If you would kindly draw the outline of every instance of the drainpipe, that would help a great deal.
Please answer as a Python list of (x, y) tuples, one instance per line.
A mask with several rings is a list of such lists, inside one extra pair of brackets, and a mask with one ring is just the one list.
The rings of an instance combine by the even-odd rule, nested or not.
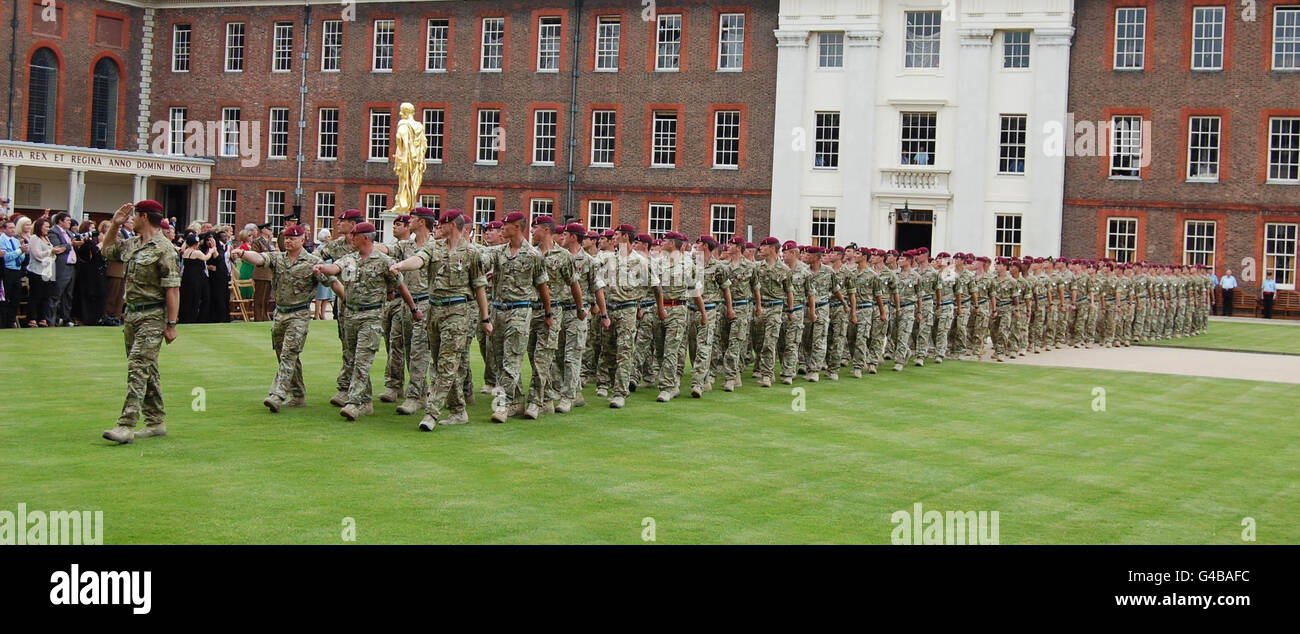
[(575, 21), (572, 30), (571, 92), (569, 114), (568, 166), (566, 180), (567, 201), (566, 206), (566, 216), (576, 218), (580, 217), (575, 213), (574, 202), (574, 184), (576, 179), (574, 171), (574, 158), (576, 151), (576, 130), (579, 112), (577, 97), (580, 69), (579, 65), (581, 60), (580, 49), (582, 21), (582, 0), (574, 0)]
[(16, 58), (18, 16), (18, 0), (12, 0), (10, 25), (11, 31), (11, 49), (9, 55), (9, 80), (7, 104), (8, 112), (6, 119), (6, 131), (5, 135), (7, 139), (13, 140), (12, 134), (15, 90), (16, 72), (17, 63)]
[(303, 139), (306, 127), (305, 112), (305, 98), (307, 93), (306, 76), (307, 64), (310, 58), (311, 6), (304, 3), (303, 51), (301, 55), (300, 106), (299, 111), (298, 132), (297, 171), (295, 189), (295, 202), (293, 206), (293, 214), (299, 217), (300, 224), (304, 224), (301, 217), (302, 205), (302, 172), (304, 160), (303, 149)]

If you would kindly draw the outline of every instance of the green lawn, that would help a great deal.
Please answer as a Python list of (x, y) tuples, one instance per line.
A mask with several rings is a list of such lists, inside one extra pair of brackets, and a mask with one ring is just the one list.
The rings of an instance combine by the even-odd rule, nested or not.
[(1269, 324), (1234, 322), (1216, 322), (1210, 323), (1206, 334), (1193, 337), (1169, 339), (1151, 343), (1145, 345), (1265, 352), (1300, 355), (1300, 326), (1281, 324)]
[[(626, 410), (612, 411), (596, 400), (571, 414), (493, 426), (485, 397), (470, 411), (474, 424), (419, 434), (416, 417), (398, 417), (386, 403), (375, 416), (348, 424), (328, 403), (339, 361), (333, 322), (315, 322), (305, 351), (309, 407), (272, 415), (260, 404), (274, 367), (267, 324), (182, 326), (181, 339), (161, 354), (170, 436), (114, 447), (99, 437), (120, 411), (125, 365), (120, 329), (94, 328), (0, 331), (0, 358), (6, 359), (11, 389), (0, 424), (0, 509), (103, 510), (106, 543), (340, 543), (343, 518), (355, 518), (358, 543), (642, 543), (642, 518), (654, 518), (658, 543), (889, 543), (895, 510), (999, 511), (1001, 543), (1241, 543), (1242, 518), (1254, 517), (1262, 543), (1300, 543), (1300, 485), (1294, 475), (1300, 452), (1294, 385), (958, 362), (836, 383), (806, 384), (806, 412), (793, 412), (791, 387), (762, 390), (749, 383), (740, 391), (658, 404), (645, 389), (634, 394)], [(194, 388), (206, 390), (206, 411), (191, 410)], [(1093, 411), (1094, 387), (1106, 389), (1106, 411)]]

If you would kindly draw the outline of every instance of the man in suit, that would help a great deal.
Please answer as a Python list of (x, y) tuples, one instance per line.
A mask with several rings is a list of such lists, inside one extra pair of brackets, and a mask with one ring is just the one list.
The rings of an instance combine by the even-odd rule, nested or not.
[(53, 227), (48, 236), (55, 256), (55, 297), (56, 301), (55, 318), (58, 325), (75, 326), (72, 317), (73, 294), (77, 260), (75, 249), (82, 245), (82, 240), (73, 240), (71, 232), (72, 222), (71, 216), (63, 211), (53, 217)]

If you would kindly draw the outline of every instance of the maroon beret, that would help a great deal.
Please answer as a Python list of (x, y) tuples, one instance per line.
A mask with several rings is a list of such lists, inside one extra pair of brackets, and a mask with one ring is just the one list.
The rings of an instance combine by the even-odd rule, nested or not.
[(601, 232), (594, 230), (589, 230), (585, 232), (584, 238), (589, 239), (599, 239), (601, 236)]
[(504, 217), (503, 223), (511, 223), (524, 221), (527, 217), (523, 213), (519, 212), (510, 212)]
[(503, 228), (504, 224), (501, 221), (493, 220), (487, 223), (485, 227), (486, 230), (498, 230)]
[(770, 236), (761, 240), (760, 244), (761, 246), (778, 245), (781, 243), (776, 237)]
[(737, 234), (731, 238), (728, 242), (731, 244), (739, 245), (743, 247), (746, 243), (745, 239)]
[(168, 220), (164, 218), (161, 221), (160, 227), (163, 229), (168, 229), (172, 228), (172, 226)]
[(719, 245), (717, 241), (712, 236), (706, 235), (701, 235), (697, 240), (697, 242), (703, 243), (711, 249), (716, 249)]
[(751, 242), (745, 242), (745, 245), (744, 245), (746, 249), (753, 249), (757, 248), (755, 244)]
[(426, 207), (417, 207), (413, 209), (413, 215), (421, 218), (430, 219), (437, 219), (438, 215), (433, 209)]
[(550, 227), (554, 229), (556, 223), (553, 217), (548, 215), (543, 215), (535, 218), (532, 223), (534, 226), (541, 225), (545, 225)]
[(301, 237), (305, 235), (305, 229), (300, 225), (294, 225), (285, 229), (282, 235), (286, 237)]
[(616, 232), (623, 233), (634, 234), (638, 233), (635, 225), (624, 223), (617, 226)]
[(164, 208), (159, 202), (149, 199), (136, 202), (134, 211), (137, 213), (153, 214), (160, 215), (164, 214)]
[[(642, 242), (649, 245), (654, 243), (654, 239), (648, 234), (640, 233), (635, 235), (634, 240), (638, 242)], [(630, 226), (628, 225), (620, 225), (620, 231), (624, 231), (622, 227)]]
[(952, 257), (949, 253), (945, 252), (939, 252), (936, 257), (941, 259), (943, 258), (947, 258)]
[(836, 245), (838, 246), (833, 247), (831, 251), (842, 254), (847, 252), (846, 251), (845, 247)]
[(601, 237), (606, 238), (612, 238), (616, 236), (616, 232), (612, 229), (606, 229), (601, 233)]
[(439, 220), (439, 224), (445, 224), (453, 222), (462, 216), (462, 211), (458, 209), (450, 209), (443, 212)]
[(409, 224), (412, 217), (411, 215), (403, 214), (397, 216), (394, 220), (395, 223)]
[(351, 233), (356, 234), (361, 234), (372, 233), (376, 231), (375, 225), (369, 222), (361, 222), (354, 227)]
[(340, 216), (340, 220), (363, 220), (365, 217), (365, 213), (358, 209), (348, 209)]
[(587, 232), (585, 227), (580, 223), (574, 222), (566, 225), (563, 230), (564, 232), (582, 237), (584, 237)]
[(782, 244), (782, 250), (795, 250), (799, 249), (799, 245), (793, 240), (788, 240)]

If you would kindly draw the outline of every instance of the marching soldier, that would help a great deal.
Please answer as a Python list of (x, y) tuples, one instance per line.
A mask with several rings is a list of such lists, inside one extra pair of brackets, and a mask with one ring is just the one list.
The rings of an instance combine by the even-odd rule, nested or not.
[[(491, 340), (493, 352), (500, 360), (497, 386), (504, 398), (504, 407), (497, 406), (492, 418), (493, 422), (504, 423), (510, 415), (525, 414), (526, 418), (535, 419), (540, 412), (540, 406), (534, 411), (525, 409), (521, 370), (524, 358), (528, 351), (530, 336), (531, 312), (534, 308), (544, 311), (543, 323), (549, 330), (554, 324), (547, 275), (541, 254), (524, 240), (526, 216), (519, 212), (512, 212), (505, 216), (503, 234), (507, 241), (501, 248), (493, 251), (492, 279), (494, 318)], [(530, 399), (544, 399), (543, 394), (529, 394)]]
[(231, 252), (231, 259), (248, 261), (255, 266), (268, 269), (272, 275), (272, 289), (276, 307), (271, 331), (273, 348), (276, 353), (279, 365), (268, 396), (262, 403), (273, 413), (278, 412), (281, 407), (301, 407), (305, 405), (305, 392), (300, 355), (307, 336), (312, 314), (310, 310), (317, 283), (333, 285), (333, 279), (314, 273), (312, 267), (322, 262), (320, 258), (303, 250), (305, 231), (300, 225), (288, 227), (283, 233), (285, 250), (266, 253), (236, 249)]
[(897, 274), (886, 266), (887, 253), (877, 249), (872, 256), (872, 263), (875, 273), (872, 290), (876, 307), (880, 312), (880, 320), (872, 324), (871, 331), (870, 353), (867, 370), (869, 374), (877, 374), (879, 365), (883, 362), (886, 349), (893, 336), (893, 328), (898, 319), (900, 300), (898, 288), (900, 283)]
[[(127, 203), (119, 208), (111, 220), (111, 228), (104, 237), (103, 255), (109, 262), (122, 262), (126, 266), (123, 279), (126, 311), (124, 334), (128, 363), (127, 391), (121, 414), (115, 427), (102, 433), (103, 438), (121, 444), (131, 444), (135, 439), (167, 435), (158, 364), (158, 353), (164, 341), (169, 344), (176, 339), (181, 276), (174, 248), (159, 229), (164, 217), (163, 206), (154, 200), (144, 200), (136, 204)], [(119, 241), (121, 227), (133, 216), (136, 236)], [(136, 432), (135, 427), (142, 414), (146, 425), (144, 430)]]
[(848, 279), (851, 286), (846, 287), (849, 291), (849, 315), (850, 329), (853, 333), (851, 349), (852, 353), (852, 377), (861, 379), (864, 370), (869, 367), (871, 358), (871, 344), (876, 329), (886, 323), (883, 306), (877, 304), (874, 288), (879, 267), (875, 266), (878, 260), (874, 249), (864, 249), (857, 255), (858, 269), (857, 274)]
[(762, 261), (758, 266), (755, 276), (761, 295), (759, 306), (755, 310), (755, 320), (759, 322), (762, 334), (762, 342), (755, 369), (761, 387), (770, 388), (773, 382), (778, 350), (778, 344), (784, 323), (794, 320), (794, 292), (791, 269), (779, 259), (780, 241), (774, 237), (767, 237), (760, 242), (759, 249)]
[[(688, 311), (702, 314), (697, 320), (688, 314), (686, 339), (692, 366), (691, 393), (692, 398), (700, 398), (704, 392), (711, 391), (714, 375), (717, 370), (714, 366), (715, 348), (718, 344), (716, 332), (721, 329), (720, 313), (734, 319), (734, 311), (731, 304), (731, 280), (726, 261), (717, 256), (720, 246), (712, 236), (704, 235), (695, 241), (694, 260), (697, 274), (701, 282), (701, 301), (688, 304)], [(683, 355), (677, 366), (677, 374), (681, 377), (686, 355)]]
[(938, 271), (936, 283), (937, 314), (933, 340), (935, 364), (942, 364), (948, 353), (950, 333), (954, 319), (958, 317), (958, 308), (956, 303), (960, 298), (958, 287), (959, 272), (951, 264), (951, 255), (942, 251), (935, 260)]
[(856, 331), (856, 323), (849, 323), (853, 308), (850, 296), (855, 290), (855, 280), (860, 272), (858, 252), (856, 248), (848, 249), (841, 246), (834, 246), (824, 256), (824, 265), (830, 267), (835, 277), (835, 288), (839, 290), (830, 303), (826, 366), (829, 380), (837, 381), (839, 369), (850, 364), (852, 349), (850, 331)]
[(807, 265), (799, 261), (800, 247), (793, 241), (788, 241), (783, 244), (784, 263), (791, 271), (791, 289), (797, 303), (787, 309), (791, 319), (782, 323), (782, 384), (791, 385), (797, 373), (799, 362), (800, 346), (803, 330), (804, 310), (813, 314), (816, 310), (814, 306), (815, 300), (810, 284), (810, 272)]
[[(337, 262), (343, 257), (355, 251), (352, 245), (352, 232), (358, 222), (365, 218), (365, 213), (358, 209), (347, 209), (335, 220), (334, 227), (340, 236), (318, 248), (315, 254), (323, 260)], [(343, 364), (342, 369), (336, 380), (337, 392), (330, 402), (339, 408), (346, 404), (348, 390), (351, 382), (350, 369), (353, 364), (353, 352), (345, 343), (345, 325), (346, 315), (344, 302), (336, 297), (335, 310), (335, 317), (338, 336), (342, 348)]]
[(752, 337), (751, 322), (759, 319), (762, 299), (757, 271), (758, 265), (745, 257), (746, 242), (741, 236), (734, 236), (728, 245), (727, 252), (729, 263), (727, 268), (730, 278), (730, 304), (733, 310), (726, 321), (726, 351), (723, 363), (725, 376), (724, 391), (731, 392), (742, 385), (742, 372), (745, 366), (745, 356), (750, 353)]
[[(480, 268), (483, 272), (488, 283), (486, 290), (489, 307), (489, 312), (493, 312), (492, 280), (493, 276), (492, 267), (494, 260), (494, 251), (501, 248), (504, 243), (503, 233), (504, 225), (501, 221), (493, 220), (483, 226), (483, 244), (478, 244), (470, 240), (461, 240), (480, 258)], [(484, 361), (483, 384), (480, 392), (484, 394), (492, 394), (495, 389), (500, 362), (491, 343), (491, 336), (485, 332), (486, 324), (479, 324), (474, 331), (477, 337), (481, 357)], [(472, 387), (472, 379), (467, 347), (462, 358), (463, 363), (461, 371), (465, 374), (464, 382)], [(473, 227), (472, 223), (467, 222), (466, 227)], [(464, 210), (455, 210), (464, 215)]]
[[(616, 249), (611, 255), (604, 270), (607, 311), (602, 317), (602, 326), (609, 334), (601, 349), (604, 362), (609, 369), (610, 381), (607, 392), (611, 409), (624, 408), (634, 369), (633, 347), (637, 328), (637, 314), (640, 308), (640, 302), (649, 287), (658, 298), (660, 282), (648, 259), (631, 248), (632, 240), (638, 231), (632, 224), (621, 224), (616, 231)], [(656, 306), (660, 319), (667, 317), (663, 308)]]
[(421, 321), (422, 315), (400, 277), (390, 270), (393, 261), (374, 244), (375, 226), (367, 221), (356, 225), (352, 231), (353, 251), (333, 263), (313, 265), (312, 272), (338, 277), (334, 284), (336, 293), (343, 298), (347, 310), (344, 349), (351, 350), (351, 367), (345, 362), (344, 371), (351, 377), (346, 400), (341, 406), (340, 415), (352, 422), (363, 416), (373, 414), (370, 374), (370, 368), (382, 339), (382, 311), (389, 291), (399, 292), (407, 307), (413, 314), (414, 321)]
[[(698, 269), (696, 259), (682, 248), (688, 240), (685, 235), (671, 231), (664, 234), (662, 248), (659, 295), (655, 298), (666, 314), (663, 320), (663, 353), (658, 366), (658, 402), (668, 402), (680, 394), (681, 367), (684, 363), (688, 315), (687, 304), (692, 303), (696, 307), (700, 329), (707, 331), (709, 315), (703, 297), (704, 285), (703, 272)], [(707, 380), (707, 369), (703, 369), (701, 380)]]
[[(440, 422), (439, 417), (445, 404), (451, 415), (440, 423), (446, 425), (463, 424), (469, 422), (461, 381), (462, 351), (467, 348), (477, 321), (490, 338), (493, 331), (486, 291), (487, 282), (478, 252), (463, 240), (462, 229), (468, 222), (460, 210), (446, 210), (438, 219), (436, 239), (426, 240), (420, 248), (404, 260), (393, 265), (390, 271), (405, 274), (414, 273), (424, 277), (429, 311), (425, 325), (427, 345), (434, 365), (433, 379), (424, 402), (425, 415), (418, 427), (421, 431), (432, 432)], [(432, 210), (417, 207), (416, 214), (421, 222), (429, 222)]]
[(900, 268), (897, 278), (896, 294), (898, 299), (897, 308), (897, 321), (894, 348), (894, 372), (900, 372), (911, 357), (912, 330), (921, 325), (923, 316), (922, 309), (918, 304), (921, 276), (912, 267), (915, 252), (910, 251), (900, 255), (897, 260)]
[(832, 299), (840, 296), (836, 273), (829, 267), (823, 265), (824, 248), (812, 244), (804, 249), (808, 271), (809, 308), (804, 320), (803, 346), (806, 370), (806, 381), (811, 382), (819, 382), (821, 371), (826, 371), (830, 374), (838, 372), (838, 358), (833, 369), (827, 363), (827, 340), (830, 322), (830, 304)]
[(580, 293), (573, 293), (559, 306), (563, 310), (557, 361), (552, 375), (558, 378), (558, 399), (555, 406), (557, 413), (568, 413), (572, 408), (586, 406), (582, 392), (584, 351), (592, 347), (587, 344), (590, 331), (588, 323), (601, 321), (591, 316), (605, 314), (604, 283), (596, 256), (583, 248), (587, 243), (594, 249), (595, 243), (594, 232), (587, 232), (581, 224), (571, 223), (565, 227), (563, 236), (564, 246), (573, 258), (573, 276), (579, 287)]
[(917, 289), (920, 318), (913, 333), (913, 347), (916, 366), (922, 367), (926, 358), (934, 355), (934, 346), (933, 333), (935, 322), (937, 301), (939, 301), (939, 273), (930, 262), (928, 248), (922, 247), (914, 251), (914, 269), (919, 277)]
[(533, 222), (533, 238), (544, 263), (548, 291), (544, 296), (558, 299), (550, 307), (560, 306), (559, 316), (555, 316), (549, 308), (544, 314), (539, 310), (532, 314), (528, 342), (531, 378), (525, 418), (536, 419), (541, 415), (555, 412), (555, 405), (561, 397), (561, 375), (557, 373), (556, 360), (565, 311), (563, 302), (559, 298), (570, 298), (568, 305), (573, 307), (575, 318), (585, 321), (585, 309), (580, 282), (576, 277), (573, 255), (555, 241), (556, 225), (552, 216), (538, 216)]
[[(405, 310), (401, 298), (394, 295), (386, 303), (382, 319), (385, 345), (388, 357), (385, 369), (385, 391), (379, 396), (379, 400), (386, 403), (395, 402), (402, 394), (406, 376), (406, 368), (411, 347), (412, 324), (409, 311)], [(396, 262), (406, 258), (406, 246), (411, 233), (411, 216), (403, 214), (396, 217), (393, 222), (392, 233), (397, 240), (389, 246), (391, 256)], [(416, 298), (417, 305), (424, 300)]]
[(1013, 265), (1005, 259), (1000, 259), (997, 264), (998, 277), (993, 288), (991, 299), (994, 306), (991, 316), (996, 325), (993, 331), (994, 357), (995, 362), (1004, 362), (1007, 356), (1015, 357), (1016, 353), (1013, 330), (1015, 326), (1015, 321), (1022, 305), (1023, 287), (1008, 271)]
[[(395, 347), (405, 358), (405, 369), (400, 364), (394, 373), (399, 377), (398, 394), (402, 394), (400, 379), (404, 369), (409, 377), (402, 403), (395, 409), (399, 415), (412, 415), (426, 405), (430, 383), (429, 374), (432, 361), (430, 354), (429, 324), (417, 325), (409, 319), (409, 313), (399, 304), (402, 345)], [(426, 207), (416, 207), (408, 226), (412, 227), (411, 237), (399, 243), (391, 256), (397, 263), (413, 256), (433, 239), (432, 233), (437, 230), (438, 220), (436, 211)], [(417, 306), (427, 303), (429, 297), (429, 276), (423, 271), (403, 271), (403, 279)], [(392, 367), (392, 358), (388, 366)]]

